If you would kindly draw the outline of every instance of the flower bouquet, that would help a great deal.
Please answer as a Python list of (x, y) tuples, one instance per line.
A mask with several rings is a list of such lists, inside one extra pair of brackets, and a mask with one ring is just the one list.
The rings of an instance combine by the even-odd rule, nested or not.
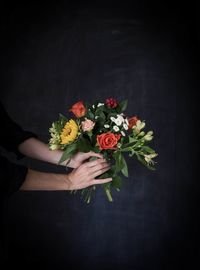
[[(153, 138), (153, 131), (144, 132), (145, 125), (145, 121), (141, 121), (137, 116), (128, 117), (125, 112), (127, 107), (127, 100), (119, 102), (112, 98), (108, 98), (104, 103), (96, 102), (92, 104), (80, 101), (74, 104), (68, 111), (72, 112), (74, 117), (69, 119), (60, 113), (58, 121), (53, 122), (51, 128), (49, 129), (51, 137), (49, 141), (49, 146), (51, 150), (60, 149), (64, 151), (59, 163), (61, 163), (68, 159), (77, 152), (87, 152), (92, 151), (103, 154), (104, 158), (111, 164), (110, 170), (102, 174), (99, 178), (103, 178), (112, 177), (113, 181), (102, 185), (102, 186), (109, 201), (113, 201), (111, 192), (113, 187), (114, 188), (119, 191), (122, 185), (122, 176), (128, 177), (128, 169), (124, 154), (126, 152), (128, 153), (129, 157), (136, 158), (149, 169), (154, 170), (154, 158), (158, 155), (148, 144)], [(91, 186), (81, 190), (81, 193), (86, 202), (90, 202), (91, 196), (96, 187), (97, 186)]]

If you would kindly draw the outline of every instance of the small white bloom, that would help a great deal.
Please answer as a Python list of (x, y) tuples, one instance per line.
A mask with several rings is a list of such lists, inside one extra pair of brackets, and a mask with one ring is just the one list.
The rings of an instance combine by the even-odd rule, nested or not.
[(123, 145), (120, 143), (118, 143), (117, 146), (119, 148)]
[(95, 119), (98, 119), (99, 117), (100, 116), (95, 116)]
[(115, 123), (116, 119), (113, 117), (111, 117), (110, 120)]
[(117, 119), (121, 120), (121, 122), (124, 122), (124, 117), (122, 115), (118, 114), (117, 117)]
[(97, 107), (104, 106), (104, 103), (98, 103)]
[(95, 105), (92, 105), (92, 108), (95, 108)]
[(121, 131), (122, 136), (125, 136), (126, 135), (124, 131)]
[(120, 126), (122, 123), (121, 119), (119, 118), (118, 117), (115, 121), (115, 124), (118, 126)]
[(124, 123), (123, 126), (125, 130), (128, 130), (128, 125)]
[(115, 132), (119, 131), (119, 127), (117, 126), (113, 126), (114, 131), (117, 131)]
[(107, 124), (104, 125), (105, 128), (109, 128), (110, 126)]
[(128, 126), (129, 124), (128, 119), (126, 117), (125, 122)]

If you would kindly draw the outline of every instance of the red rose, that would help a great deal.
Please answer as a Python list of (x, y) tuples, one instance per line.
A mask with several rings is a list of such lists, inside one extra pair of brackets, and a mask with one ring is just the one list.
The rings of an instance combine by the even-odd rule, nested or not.
[(82, 101), (78, 101), (80, 102), (75, 103), (71, 108), (69, 111), (73, 112), (75, 116), (79, 118), (85, 115), (86, 113), (86, 109)]
[(106, 103), (107, 107), (113, 108), (117, 107), (118, 103), (117, 102), (114, 98), (108, 98), (107, 100), (106, 98)]
[(100, 135), (97, 135), (97, 142), (99, 146), (99, 147), (101, 150), (106, 149), (115, 149), (113, 148), (117, 145), (119, 138), (120, 140), (121, 134), (116, 134), (109, 132), (108, 133), (104, 133)]
[(129, 125), (128, 126), (130, 130), (133, 126), (135, 126), (137, 122), (139, 119), (135, 116), (133, 117), (132, 117), (128, 119)]

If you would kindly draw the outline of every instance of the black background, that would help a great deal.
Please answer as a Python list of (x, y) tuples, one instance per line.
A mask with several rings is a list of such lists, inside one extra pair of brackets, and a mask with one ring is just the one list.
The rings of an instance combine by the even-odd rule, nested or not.
[[(127, 113), (137, 116), (146, 121), (147, 129), (155, 130), (155, 138), (151, 145), (159, 154), (155, 172), (149, 171), (135, 160), (128, 160), (130, 178), (124, 179), (122, 190), (114, 193), (114, 203), (109, 203), (99, 187), (93, 200), (88, 206), (78, 197), (65, 192), (17, 192), (7, 199), (4, 220), (5, 226), (4, 237), (5, 241), (4, 258), (7, 264), (13, 262), (29, 266), (35, 263), (65, 268), (71, 265), (89, 269), (174, 269), (178, 267), (187, 268), (198, 262), (199, 248), (199, 180), (197, 175), (198, 147), (199, 140), (197, 110), (198, 103), (199, 75), (199, 37), (197, 25), (196, 6), (194, 2), (184, 4), (166, 2), (162, 3), (138, 1), (116, 3), (111, 5), (100, 2), (72, 4), (66, 1), (53, 3), (43, 2), (39, 4), (28, 2), (24, 4), (1, 4), (1, 99), (11, 117), (25, 129), (36, 132), (41, 140), (48, 142), (49, 136), (48, 130), (52, 121), (56, 120), (59, 112), (68, 115), (68, 108), (75, 102), (80, 100), (92, 102), (110, 97), (129, 100)], [(62, 168), (26, 158), (20, 162), (38, 170), (63, 172)], [(8, 157), (18, 163), (12, 154)]]

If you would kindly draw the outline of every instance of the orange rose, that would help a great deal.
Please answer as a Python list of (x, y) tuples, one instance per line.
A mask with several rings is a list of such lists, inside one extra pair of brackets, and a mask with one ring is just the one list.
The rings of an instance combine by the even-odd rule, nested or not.
[(113, 148), (117, 145), (119, 138), (120, 140), (121, 134), (116, 134), (109, 132), (108, 133), (104, 133), (100, 135), (97, 135), (97, 142), (99, 146), (100, 150), (107, 149), (115, 149)]
[(134, 126), (135, 126), (137, 122), (139, 119), (135, 116), (128, 119), (129, 124), (128, 127), (130, 129)]
[(82, 101), (78, 101), (80, 102), (75, 103), (71, 108), (69, 111), (73, 112), (75, 116), (79, 118), (85, 115), (86, 113), (86, 109)]

